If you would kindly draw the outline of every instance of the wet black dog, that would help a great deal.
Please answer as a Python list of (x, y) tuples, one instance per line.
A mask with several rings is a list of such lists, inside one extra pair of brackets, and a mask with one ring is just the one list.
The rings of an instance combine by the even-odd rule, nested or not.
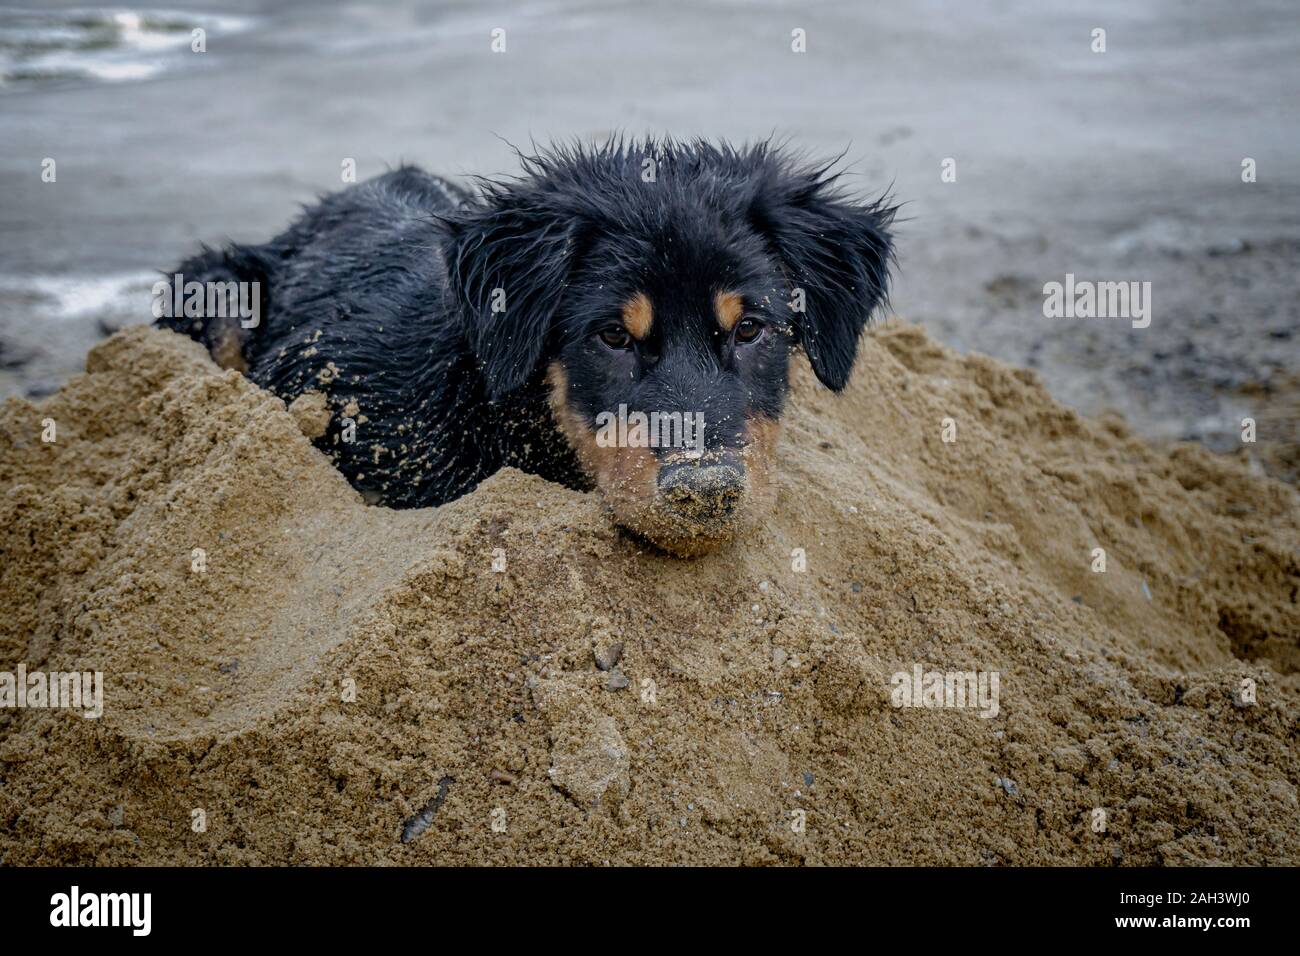
[(698, 553), (729, 537), (770, 496), (766, 473), (787, 388), (790, 350), (799, 345), (822, 383), (838, 391), (848, 382), (862, 329), (887, 290), (894, 208), (883, 201), (858, 203), (840, 193), (827, 166), (803, 166), (767, 144), (739, 149), (702, 143), (615, 143), (601, 148), (559, 148), (526, 159), (520, 178), (481, 185), (476, 195), (409, 166), (326, 197), (269, 244), (204, 251), (175, 270), (188, 283), (259, 283), (260, 322), (255, 327), (208, 312), (159, 320), (205, 343), (220, 364), (240, 370), (288, 402), (312, 389), (324, 393), (334, 414), (329, 429), (317, 442), (355, 487), (394, 507), (438, 505), (464, 494), (501, 467), (511, 465), (576, 488), (599, 487), (619, 522), (678, 554)]

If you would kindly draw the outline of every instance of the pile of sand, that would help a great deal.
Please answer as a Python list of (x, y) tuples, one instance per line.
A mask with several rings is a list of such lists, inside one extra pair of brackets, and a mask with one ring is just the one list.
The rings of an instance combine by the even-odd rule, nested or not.
[[(818, 388), (800, 365), (778, 462), (779, 504), (770, 525), (722, 552), (689, 562), (652, 553), (609, 525), (597, 499), (508, 470), (444, 509), (397, 512), (366, 506), (312, 446), (281, 401), (211, 364), (192, 342), (166, 332), (130, 328), (92, 351), (86, 373), (39, 406), (11, 399), (0, 422), (0, 669), (103, 671), (103, 718), (50, 709), (0, 709), (0, 861), (7, 863), (1088, 863), (1300, 863), (1297, 734), (1300, 693), (1300, 501), (1295, 490), (1193, 446), (1154, 451), (1116, 421), (1086, 422), (1053, 402), (1031, 373), (941, 349), (915, 328), (891, 326), (867, 337), (854, 385), (840, 398)], [(923, 669), (998, 672), (1000, 712), (893, 707), (891, 675)], [(1095, 547), (1106, 549), (1106, 572), (1090, 571)], [(56, 443), (40, 441), (44, 419), (57, 423)], [(941, 441), (943, 418), (955, 420), (956, 442)]]

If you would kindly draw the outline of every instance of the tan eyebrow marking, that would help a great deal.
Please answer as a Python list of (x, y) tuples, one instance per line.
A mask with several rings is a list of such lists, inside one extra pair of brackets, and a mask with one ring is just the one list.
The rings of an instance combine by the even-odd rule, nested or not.
[(622, 317), (623, 323), (628, 332), (637, 340), (644, 340), (649, 333), (653, 320), (653, 313), (652, 306), (647, 296), (643, 293), (639, 293), (624, 304), (622, 310)]
[(738, 293), (732, 292), (720, 292), (715, 295), (714, 303), (716, 318), (721, 328), (729, 333), (740, 319), (744, 310), (742, 297)]

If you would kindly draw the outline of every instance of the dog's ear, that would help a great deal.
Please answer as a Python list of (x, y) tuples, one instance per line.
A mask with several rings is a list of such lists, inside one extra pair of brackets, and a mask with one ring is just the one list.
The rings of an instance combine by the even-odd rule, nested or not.
[(820, 381), (832, 390), (841, 391), (849, 380), (858, 347), (858, 340), (874, 309), (887, 298), (892, 251), (891, 227), (896, 209), (884, 199), (874, 203), (856, 203), (838, 194), (824, 167), (801, 170), (784, 168), (768, 176), (751, 199), (750, 219), (781, 259), (791, 292), (792, 321), (797, 339)]
[(450, 295), (464, 318), (464, 330), (482, 370), (490, 396), (494, 400), (524, 385), (540, 364), (576, 253), (576, 219), (567, 217), (535, 192), (520, 192), (499, 187), (490, 191), (482, 203), (444, 219), (447, 236), (444, 251)]

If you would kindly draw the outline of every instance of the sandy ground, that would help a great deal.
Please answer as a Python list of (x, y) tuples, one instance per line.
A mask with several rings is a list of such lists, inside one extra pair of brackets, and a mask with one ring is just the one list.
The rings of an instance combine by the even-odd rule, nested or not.
[[(446, 508), (397, 512), (366, 506), (307, 439), (281, 401), (213, 365), (191, 341), (159, 330), (128, 329), (92, 351), (85, 374), (39, 405), (12, 398), (0, 410), (0, 592), (11, 611), (0, 623), (0, 663), (104, 673), (104, 713), (98, 720), (55, 709), (0, 710), (0, 863), (470, 863), (1295, 864), (1300, 858), (1297, 754), (1300, 494), (1193, 444), (1155, 451), (1115, 419), (1093, 423), (1051, 401), (1033, 373), (941, 348), (914, 326), (890, 325), (865, 340), (860, 375), (840, 398), (818, 387), (801, 362), (779, 457), (777, 510), (770, 523), (722, 552), (690, 562), (648, 552), (609, 524), (598, 500), (507, 469)], [(998, 674), (997, 709), (895, 707), (892, 675), (916, 669)], [(956, 441), (942, 441), (943, 418), (955, 418)], [(1107, 553), (1105, 572), (1092, 571), (1095, 547)], [(40, 441), (47, 419), (57, 423), (57, 441)]]
[[(175, 0), (166, 5), (212, 27), (207, 52), (143, 54), (124, 65), (159, 70), (140, 81), (103, 82), (76, 76), (24, 79), (13, 66), (0, 113), (0, 394), (49, 394), (76, 368), (103, 330), (147, 318), (148, 279), (205, 241), (266, 239), (317, 193), (339, 187), (341, 162), (352, 157), (362, 178), (404, 159), (452, 176), (514, 172), (509, 144), (568, 137), (601, 138), (616, 129), (750, 140), (775, 133), (814, 153), (845, 156), (864, 193), (892, 187), (906, 205), (895, 310), (948, 344), (1040, 370), (1053, 395), (1089, 415), (1117, 408), (1144, 436), (1196, 440), (1252, 458), (1272, 474), (1294, 482), (1300, 460), (1300, 284), (1295, 267), (1300, 241), (1300, 148), (1291, 100), (1300, 83), (1300, 7), (1288, 0), (1163, 0), (1075, 3), (1014, 0), (998, 4), (825, 2), (804, 9), (773, 2), (486, 2), (319, 3), (312, 0)], [(1044, 319), (1042, 286), (1068, 273), (1087, 279), (1152, 281), (1154, 316), (1147, 330), (1116, 321)], [(1248, 415), (1259, 420), (1259, 443), (1243, 449), (1239, 422)], [(57, 184), (39, 181), (43, 157), (59, 161)], [(791, 53), (791, 30), (806, 30), (807, 53)], [(1107, 30), (1107, 52), (1091, 52), (1093, 28)], [(1257, 182), (1240, 181), (1244, 157), (1257, 161)], [(506, 52), (491, 53), (489, 33), (505, 29)], [(956, 160), (956, 181), (939, 178), (946, 158)], [(42, 8), (83, 7), (71, 0)]]

